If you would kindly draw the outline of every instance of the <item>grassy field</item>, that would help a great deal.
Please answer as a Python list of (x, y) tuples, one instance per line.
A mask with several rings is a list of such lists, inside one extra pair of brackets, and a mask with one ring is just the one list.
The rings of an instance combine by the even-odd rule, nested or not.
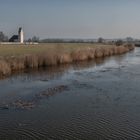
[(13, 45), (9, 44), (0, 44), (0, 56), (17, 56), (31, 54), (36, 54), (43, 53), (47, 52), (46, 53), (51, 51), (56, 52), (67, 52), (69, 53), (79, 49), (93, 48), (98, 47), (108, 47), (112, 45), (93, 44), (81, 43), (43, 43), (45, 44), (41, 43), (43, 44), (30, 45), (32, 44), (24, 45), (20, 44), (22, 45), (17, 44)]
[(71, 63), (76, 61), (80, 61), (102, 57), (110, 56), (112, 55), (123, 54), (135, 48), (133, 47), (135, 46), (126, 44), (121, 46), (109, 45), (96, 44), (78, 43), (45, 43), (47, 44), (29, 45), (5, 45), (0, 44), (0, 77), (6, 76), (11, 74), (14, 71), (18, 71), (23, 69), (32, 68), (36, 68), (49, 66), (62, 64), (67, 63)]

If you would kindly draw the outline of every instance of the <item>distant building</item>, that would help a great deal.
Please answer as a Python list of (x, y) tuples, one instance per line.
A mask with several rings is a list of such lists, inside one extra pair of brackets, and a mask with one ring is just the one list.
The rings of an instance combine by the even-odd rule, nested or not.
[(18, 35), (13, 35), (9, 40), (9, 42), (18, 42), (19, 38), (18, 40)]
[(24, 35), (23, 30), (20, 26), (18, 33), (18, 38), (20, 43), (24, 43)]
[(18, 33), (18, 35), (13, 35), (9, 40), (9, 42), (15, 42), (24, 43), (24, 33), (22, 28), (20, 26)]

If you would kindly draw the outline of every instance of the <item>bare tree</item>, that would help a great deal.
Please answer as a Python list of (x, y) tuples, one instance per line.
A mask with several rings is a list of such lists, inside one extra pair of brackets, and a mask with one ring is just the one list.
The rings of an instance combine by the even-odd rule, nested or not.
[(105, 40), (101, 37), (99, 38), (98, 39), (98, 43), (103, 43), (104, 41)]
[(117, 45), (115, 46), (119, 46), (123, 45), (123, 41), (120, 39), (118, 40), (117, 40), (115, 44)]
[(30, 43), (31, 41), (32, 43), (32, 39), (30, 38), (26, 41)]
[(40, 41), (39, 37), (35, 36), (33, 37), (32, 38), (32, 42), (39, 42)]
[(8, 37), (1, 31), (0, 32), (0, 42), (7, 42), (8, 41)]
[(135, 40), (131, 37), (127, 37), (126, 40), (128, 43), (131, 43)]

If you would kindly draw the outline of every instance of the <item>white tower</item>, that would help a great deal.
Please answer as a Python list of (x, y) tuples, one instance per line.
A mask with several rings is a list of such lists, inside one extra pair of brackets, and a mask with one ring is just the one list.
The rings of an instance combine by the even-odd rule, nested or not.
[(23, 30), (20, 26), (18, 33), (18, 39), (20, 43), (24, 43), (24, 35)]

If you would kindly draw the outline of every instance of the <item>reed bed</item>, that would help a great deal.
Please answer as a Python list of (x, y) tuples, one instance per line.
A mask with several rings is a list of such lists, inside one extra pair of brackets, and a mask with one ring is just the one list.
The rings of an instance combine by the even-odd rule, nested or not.
[(0, 45), (0, 77), (11, 75), (13, 71), (17, 71), (29, 68), (34, 68), (45, 67), (49, 66), (62, 64), (67, 63), (71, 63), (77, 61), (81, 61), (90, 59), (94, 59), (113, 55), (122, 54), (134, 49), (134, 45), (126, 44), (122, 46), (108, 45), (91, 44), (87, 44), (81, 43), (83, 44), (69, 43), (48, 43), (48, 44), (28, 45)]

